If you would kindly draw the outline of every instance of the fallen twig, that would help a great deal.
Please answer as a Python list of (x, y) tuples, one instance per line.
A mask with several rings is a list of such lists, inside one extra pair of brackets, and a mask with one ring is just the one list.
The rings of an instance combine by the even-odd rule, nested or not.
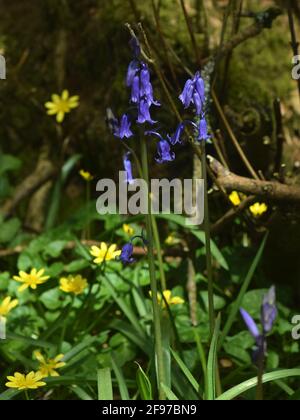
[(292, 202), (300, 204), (300, 187), (282, 184), (278, 182), (257, 180), (244, 177), (234, 174), (224, 167), (221, 163), (211, 156), (208, 157), (210, 163), (210, 167), (219, 182), (226, 191), (234, 191), (234, 190), (250, 195), (254, 195), (265, 200), (284, 202)]

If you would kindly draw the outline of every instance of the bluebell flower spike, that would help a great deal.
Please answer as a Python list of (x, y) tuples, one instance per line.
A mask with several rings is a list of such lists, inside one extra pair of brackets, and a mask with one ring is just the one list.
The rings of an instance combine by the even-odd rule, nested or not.
[(201, 76), (200, 72), (197, 72), (193, 78), (194, 79), (188, 79), (184, 87), (183, 91), (179, 97), (185, 108), (186, 109), (190, 107), (193, 104), (196, 110), (196, 116), (200, 116), (203, 110), (205, 103), (206, 98), (205, 97), (205, 87), (204, 82)]

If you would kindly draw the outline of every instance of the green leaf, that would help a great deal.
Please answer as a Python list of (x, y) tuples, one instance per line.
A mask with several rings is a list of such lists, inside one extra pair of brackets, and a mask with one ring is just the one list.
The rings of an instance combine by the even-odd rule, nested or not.
[(169, 387), (171, 387), (171, 366), (170, 345), (170, 333), (172, 329), (169, 318), (167, 317), (162, 317), (161, 322), (162, 347), (163, 355), (164, 372), (165, 376), (164, 378), (165, 384)]
[(95, 337), (88, 337), (80, 343), (72, 348), (70, 351), (65, 354), (63, 361), (66, 362), (67, 362), (84, 350), (87, 348), (88, 348), (99, 338)]
[(5, 172), (13, 170), (18, 170), (21, 166), (21, 160), (11, 155), (0, 153), (0, 176), (2, 176)]
[(173, 357), (181, 370), (189, 382), (197, 393), (198, 394), (199, 393), (199, 389), (200, 387), (197, 381), (192, 374), (183, 361), (180, 357), (173, 349), (170, 350)]
[(4, 401), (10, 400), (16, 396), (22, 393), (22, 391), (11, 389), (9, 389), (0, 394), (0, 400), (6, 400)]
[(43, 253), (44, 257), (51, 256), (49, 257), (55, 258), (59, 257), (64, 249), (67, 243), (67, 241), (61, 240), (55, 240), (57, 241), (50, 242), (47, 246)]
[(112, 284), (108, 278), (104, 277), (103, 281), (104, 280), (105, 284), (109, 291), (111, 295), (117, 304), (136, 330), (142, 337), (145, 337), (145, 333), (142, 328), (139, 320), (136, 315), (131, 308), (127, 304), (124, 299), (118, 296)]
[[(216, 399), (225, 401), (232, 400), (247, 391), (257, 386), (257, 376), (240, 384), (232, 388), (221, 395), (221, 396)], [(263, 383), (266, 383), (283, 379), (291, 377), (296, 377), (300, 376), (300, 369), (287, 369), (265, 374), (263, 377)]]
[(93, 399), (90, 395), (86, 393), (86, 391), (82, 389), (82, 388), (77, 385), (73, 385), (71, 388), (74, 393), (81, 399), (79, 400), (93, 400)]
[[(195, 229), (195, 227), (187, 225), (186, 224), (186, 220), (183, 216), (171, 214), (160, 214), (156, 217), (167, 220), (171, 222), (175, 223), (184, 228), (190, 230), (193, 235), (198, 238), (198, 240), (204, 244), (204, 246), (206, 241), (205, 238), (205, 234), (203, 231)], [(211, 241), (211, 250), (212, 254), (215, 259), (221, 266), (223, 268), (228, 271), (229, 267), (227, 262), (219, 249), (216, 244), (212, 239)]]
[(55, 288), (57, 289), (51, 289), (41, 294), (40, 298), (39, 298), (46, 308), (50, 310), (56, 310), (60, 308), (63, 304), (63, 302), (59, 299), (60, 297), (60, 293), (59, 289)]
[(223, 344), (225, 339), (230, 331), (233, 324), (240, 309), (243, 298), (248, 289), (255, 272), (263, 254), (268, 236), (268, 234), (266, 234), (252, 263), (245, 279), (241, 288), (238, 296), (231, 308), (230, 313), (220, 337), (219, 344), (219, 348), (221, 348)]
[(136, 362), (134, 362), (138, 365), (137, 376), (137, 384), (140, 394), (142, 400), (153, 400), (152, 388), (151, 383), (148, 377), (140, 365)]
[(116, 362), (114, 356), (114, 354), (112, 354), (111, 357), (111, 361), (113, 370), (115, 374), (119, 387), (120, 393), (122, 400), (130, 400), (125, 378), (124, 377), (121, 369)]
[(47, 217), (45, 225), (45, 229), (47, 230), (53, 227), (56, 221), (62, 199), (62, 193), (63, 187), (66, 181), (68, 176), (71, 172), (76, 164), (80, 159), (82, 155), (76, 154), (68, 159), (63, 166), (59, 177), (55, 184), (51, 199), (50, 200), (50, 206)]
[(0, 243), (8, 243), (14, 239), (18, 232), (21, 226), (21, 224), (20, 220), (16, 218), (11, 219), (4, 222), (0, 225)]
[(74, 261), (73, 261), (64, 267), (65, 271), (69, 273), (78, 272), (86, 268), (90, 265), (88, 261), (85, 259), (78, 259)]
[(38, 339), (34, 339), (17, 334), (9, 332), (7, 334), (7, 339), (9, 340), (13, 340), (20, 341), (25, 343), (29, 346), (36, 347), (34, 348), (40, 347), (48, 349), (52, 349), (56, 347), (56, 345), (55, 344)]
[(207, 368), (207, 400), (211, 401), (215, 400), (216, 396), (216, 379), (217, 365), (218, 361), (217, 360), (218, 340), (220, 332), (220, 324), (221, 318), (218, 316), (215, 327), (214, 332), (211, 343), (209, 352)]
[(171, 401), (179, 400), (179, 399), (169, 387), (162, 383), (161, 382), (161, 386), (165, 394), (167, 399)]
[(110, 368), (104, 368), (98, 370), (97, 373), (98, 395), (98, 400), (101, 401), (109, 401), (113, 400), (113, 389), (112, 385), (111, 372)]
[(136, 345), (146, 354), (150, 357), (151, 357), (151, 353), (153, 345), (152, 344), (151, 340), (145, 337), (138, 334), (137, 333), (135, 328), (130, 324), (126, 322), (117, 319), (110, 322), (109, 327), (118, 331), (122, 334), (126, 336), (130, 341)]

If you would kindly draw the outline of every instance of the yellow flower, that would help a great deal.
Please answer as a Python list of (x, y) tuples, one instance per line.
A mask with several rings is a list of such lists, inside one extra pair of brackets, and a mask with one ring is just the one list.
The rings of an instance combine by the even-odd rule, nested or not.
[(36, 289), (38, 285), (42, 284), (48, 280), (50, 276), (43, 276), (43, 275), (45, 271), (44, 269), (37, 271), (37, 269), (33, 268), (29, 274), (23, 271), (19, 271), (19, 276), (15, 276), (12, 278), (17, 281), (23, 283), (23, 285), (19, 287), (19, 291), (21, 292), (30, 287), (33, 289)]
[[(159, 292), (157, 295), (157, 299), (159, 304), (164, 308), (166, 307), (166, 301), (168, 305), (168, 306), (182, 304), (184, 303), (184, 301), (181, 297), (175, 296), (173, 298), (172, 293), (170, 290), (166, 290), (164, 291), (163, 292), (163, 298), (162, 296)], [(152, 295), (151, 291), (150, 293), (150, 297)]]
[(88, 171), (84, 171), (82, 168), (79, 173), (82, 178), (88, 182), (92, 181), (94, 178)]
[(63, 353), (58, 355), (54, 358), (52, 359), (47, 359), (43, 356), (39, 350), (37, 350), (33, 352), (36, 359), (37, 359), (40, 364), (37, 373), (41, 374), (43, 378), (45, 378), (49, 376), (55, 377), (59, 376), (59, 373), (55, 370), (61, 368), (65, 366), (67, 364), (61, 361), (64, 357)]
[(130, 236), (133, 236), (134, 234), (134, 230), (131, 226), (127, 224), (123, 224), (123, 229), (124, 233)]
[(46, 383), (41, 381), (42, 377), (41, 373), (39, 372), (34, 372), (32, 371), (26, 375), (18, 372), (15, 373), (14, 376), (9, 376), (6, 378), (10, 381), (5, 384), (7, 388), (16, 388), (19, 390), (36, 389), (38, 388), (46, 385)]
[(172, 234), (170, 234), (165, 240), (165, 244), (169, 246), (171, 246), (177, 243), (177, 241), (174, 235)]
[(268, 210), (268, 206), (264, 203), (254, 203), (250, 208), (250, 210), (253, 216), (255, 217), (259, 217), (263, 215)]
[(76, 275), (76, 276), (69, 275), (68, 277), (64, 277), (60, 279), (60, 290), (61, 290), (67, 293), (73, 293), (76, 295), (82, 294), (87, 286), (87, 280), (80, 275)]
[(241, 203), (241, 199), (238, 193), (239, 192), (234, 191), (230, 194), (229, 198), (231, 202), (232, 202), (234, 206), (239, 206)]
[(102, 242), (100, 245), (100, 248), (96, 246), (92, 246), (90, 252), (91, 255), (95, 257), (94, 261), (96, 264), (100, 264), (105, 261), (108, 261), (113, 260), (117, 257), (121, 255), (121, 250), (117, 250), (117, 245), (114, 244), (108, 247), (106, 243)]
[(7, 316), (9, 312), (17, 306), (19, 302), (17, 299), (12, 300), (12, 298), (10, 297), (6, 297), (2, 302), (0, 306), (0, 316)]
[(64, 90), (60, 96), (56, 94), (53, 94), (51, 98), (53, 102), (47, 102), (44, 106), (48, 109), (47, 114), (53, 116), (51, 115), (56, 115), (56, 119), (57, 123), (62, 123), (65, 117), (65, 113), (70, 113), (71, 109), (73, 109), (79, 106), (79, 96), (74, 96), (70, 97), (69, 94), (68, 90)]

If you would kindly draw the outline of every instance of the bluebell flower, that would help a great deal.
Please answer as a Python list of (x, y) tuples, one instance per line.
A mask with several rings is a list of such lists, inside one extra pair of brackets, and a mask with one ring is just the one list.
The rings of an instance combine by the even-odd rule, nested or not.
[(208, 129), (206, 119), (203, 115), (199, 123), (198, 131), (198, 135), (197, 139), (200, 141), (206, 141), (212, 137), (209, 135), (208, 134)]
[(134, 248), (132, 242), (128, 243), (122, 248), (121, 254), (119, 258), (120, 260), (123, 264), (125, 266), (129, 264), (131, 264), (135, 262), (135, 258), (134, 260), (133, 255)]
[(117, 119), (115, 119), (114, 124), (114, 135), (120, 139), (129, 138), (133, 136), (133, 134), (131, 130), (131, 122), (129, 116), (126, 114), (124, 114), (121, 118), (119, 123)]
[(278, 313), (276, 306), (276, 298), (275, 287), (273, 286), (264, 297), (263, 302), (261, 308), (261, 314), (262, 332), (260, 332), (258, 327), (256, 323), (249, 313), (242, 308), (240, 310), (241, 315), (249, 331), (255, 340), (256, 344), (256, 347), (253, 354), (253, 359), (256, 363), (260, 358), (265, 356), (267, 352), (267, 343), (266, 336), (272, 329)]
[(160, 103), (154, 99), (153, 92), (153, 88), (151, 82), (150, 73), (148, 65), (139, 58), (140, 54), (140, 47), (137, 39), (132, 37), (131, 43), (134, 53), (134, 59), (130, 62), (127, 73), (126, 82), (127, 86), (131, 88), (131, 92), (130, 99), (131, 103), (136, 104), (138, 109), (138, 116), (137, 121), (139, 124), (143, 124), (147, 122), (151, 124), (156, 123), (152, 119), (150, 115), (150, 107), (153, 105), (160, 106)]
[(140, 124), (147, 122), (151, 124), (153, 124), (157, 121), (152, 120), (150, 113), (150, 109), (151, 103), (150, 105), (146, 98), (142, 98), (144, 99), (141, 99), (138, 105), (138, 117), (137, 122)]
[(205, 102), (205, 87), (204, 82), (199, 72), (197, 72), (193, 79), (188, 79), (184, 87), (183, 91), (179, 97), (185, 108), (189, 108), (192, 103), (195, 107), (197, 116), (201, 115)]
[(202, 116), (198, 125), (194, 122), (190, 120), (186, 120), (179, 124), (175, 132), (170, 138), (170, 142), (172, 145), (181, 144), (182, 144), (182, 142), (181, 137), (184, 131), (186, 126), (189, 125), (193, 128), (198, 141), (205, 141), (212, 137), (208, 134), (208, 129), (206, 120), (204, 116)]
[(134, 180), (132, 172), (132, 164), (130, 158), (130, 152), (128, 152), (124, 155), (123, 159), (124, 169), (126, 172), (127, 176), (127, 180), (126, 180), (128, 184), (133, 184), (134, 182)]
[(161, 164), (170, 162), (175, 160), (175, 153), (171, 151), (171, 147), (168, 141), (163, 139), (162, 139), (158, 142), (157, 147), (157, 156), (155, 159), (157, 163)]
[(139, 70), (140, 66), (139, 60), (135, 59), (132, 61), (131, 61), (128, 67), (126, 79), (126, 83), (127, 87), (131, 87), (133, 82), (133, 80)]
[(170, 162), (175, 160), (175, 153), (171, 151), (171, 146), (170, 144), (171, 140), (168, 136), (168, 140), (164, 139), (158, 132), (152, 131), (148, 131), (144, 133), (146, 134), (144, 135), (153, 135), (159, 138), (159, 141), (157, 145), (157, 155), (155, 159), (157, 163), (161, 164)]
[(182, 142), (181, 137), (183, 132), (185, 128), (185, 123), (180, 123), (177, 127), (175, 133), (171, 136), (170, 137), (170, 142), (173, 146), (177, 144), (182, 144)]
[(276, 291), (274, 285), (268, 292), (265, 296), (263, 302), (261, 314), (261, 319), (263, 327), (263, 329), (265, 333), (269, 333), (272, 329), (275, 321), (277, 317), (278, 313), (276, 306)]

